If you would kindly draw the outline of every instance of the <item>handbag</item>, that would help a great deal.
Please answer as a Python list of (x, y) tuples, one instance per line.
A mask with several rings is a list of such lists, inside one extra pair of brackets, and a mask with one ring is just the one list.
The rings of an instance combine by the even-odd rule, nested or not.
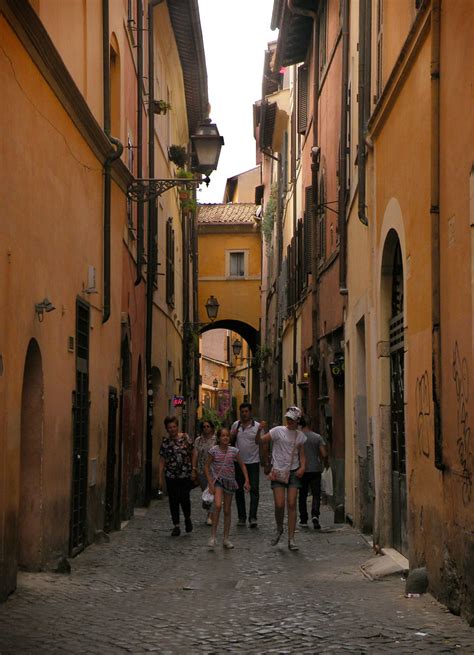
[(293, 457), (295, 452), (297, 439), (297, 435), (296, 434), (293, 447), (290, 458), (290, 462), (288, 466), (281, 469), (273, 466), (272, 467), (268, 476), (268, 480), (286, 484), (288, 484), (291, 472), (290, 468), (293, 461)]
[(291, 468), (287, 467), (283, 469), (279, 469), (275, 467), (272, 467), (268, 477), (272, 481), (274, 481), (286, 484), (288, 483), (290, 475), (290, 469)]

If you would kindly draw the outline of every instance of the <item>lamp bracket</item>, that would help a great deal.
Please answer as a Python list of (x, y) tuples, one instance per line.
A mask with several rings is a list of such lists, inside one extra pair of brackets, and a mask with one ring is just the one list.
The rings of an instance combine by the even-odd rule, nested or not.
[(198, 186), (204, 182), (207, 186), (211, 180), (207, 176), (202, 178), (171, 178), (167, 179), (145, 178), (137, 179), (129, 185), (127, 192), (127, 197), (131, 200), (137, 202), (147, 202), (161, 195), (172, 188), (179, 186), (190, 188)]

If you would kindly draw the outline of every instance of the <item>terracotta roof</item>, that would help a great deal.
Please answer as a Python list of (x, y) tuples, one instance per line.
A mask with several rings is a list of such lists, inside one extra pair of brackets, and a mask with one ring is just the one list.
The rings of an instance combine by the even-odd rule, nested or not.
[(255, 218), (257, 205), (250, 203), (233, 203), (223, 204), (218, 203), (214, 204), (198, 204), (198, 224), (255, 224)]

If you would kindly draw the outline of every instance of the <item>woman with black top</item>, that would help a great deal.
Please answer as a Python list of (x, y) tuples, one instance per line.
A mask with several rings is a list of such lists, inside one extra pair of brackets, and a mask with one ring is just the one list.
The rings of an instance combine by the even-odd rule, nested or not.
[(160, 485), (163, 489), (165, 480), (166, 482), (171, 516), (174, 526), (170, 536), (179, 536), (181, 532), (180, 525), (180, 505), (183, 512), (186, 532), (192, 532), (190, 493), (192, 486), (192, 463), (193, 441), (186, 433), (180, 433), (178, 429), (178, 419), (174, 416), (167, 416), (164, 421), (165, 428), (169, 436), (163, 440), (160, 450), (159, 475)]

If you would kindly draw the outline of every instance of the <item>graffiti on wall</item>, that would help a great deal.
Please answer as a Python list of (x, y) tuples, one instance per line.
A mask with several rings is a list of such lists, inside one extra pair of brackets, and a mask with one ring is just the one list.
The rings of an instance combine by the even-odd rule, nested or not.
[(416, 399), (417, 428), (418, 451), (426, 457), (430, 457), (430, 451), (431, 415), (431, 404), (430, 397), (429, 376), (427, 371), (425, 370), (424, 374), (416, 379)]
[(469, 422), (468, 406), (469, 394), (469, 377), (468, 364), (466, 358), (461, 358), (458, 344), (456, 341), (453, 353), (452, 372), (456, 394), (457, 426), (456, 437), (457, 435), (457, 450), (462, 478), (462, 498), (465, 505), (469, 503), (472, 497), (473, 475), (473, 457), (470, 440), (471, 434)]

